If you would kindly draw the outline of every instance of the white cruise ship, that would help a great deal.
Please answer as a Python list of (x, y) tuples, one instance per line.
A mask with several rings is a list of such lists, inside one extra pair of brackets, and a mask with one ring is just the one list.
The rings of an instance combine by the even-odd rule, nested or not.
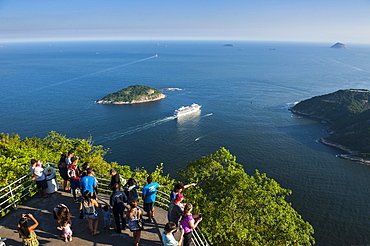
[(177, 117), (178, 117), (193, 113), (198, 111), (202, 106), (194, 103), (190, 106), (183, 106), (178, 109), (174, 111), (174, 116)]

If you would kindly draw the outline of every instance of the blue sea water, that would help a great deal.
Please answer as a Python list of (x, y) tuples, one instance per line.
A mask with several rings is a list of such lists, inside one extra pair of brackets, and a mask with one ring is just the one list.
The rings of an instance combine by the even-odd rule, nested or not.
[[(317, 245), (370, 245), (370, 197), (370, 167), (334, 157), (340, 151), (316, 142), (320, 138), (328, 135), (324, 130), (328, 125), (314, 120), (292, 115), (287, 109), (298, 101), (340, 89), (357, 88), (369, 89), (370, 62), (370, 46), (352, 46), (348, 49), (329, 49), (330, 44), (249, 42), (238, 42), (232, 47), (223, 46), (222, 42), (162, 42), (77, 42), (55, 43), (25, 43), (3, 44), (0, 48), (0, 105), (1, 110), (0, 131), (19, 134), (23, 137), (45, 137), (52, 129), (71, 138), (93, 138), (94, 143), (110, 149), (105, 159), (134, 167), (144, 167), (152, 171), (159, 163), (164, 163), (165, 171), (173, 175), (188, 162), (213, 153), (221, 147), (229, 149), (250, 175), (257, 169), (278, 181), (283, 187), (294, 191), (288, 199), (303, 218), (314, 226)], [(179, 87), (184, 90), (163, 92), (168, 96), (161, 101), (131, 105), (102, 105), (93, 103), (105, 95), (135, 84), (147, 85), (157, 88)], [(173, 111), (183, 105), (189, 105), (194, 102), (203, 105), (201, 112), (182, 119), (171, 118)]]

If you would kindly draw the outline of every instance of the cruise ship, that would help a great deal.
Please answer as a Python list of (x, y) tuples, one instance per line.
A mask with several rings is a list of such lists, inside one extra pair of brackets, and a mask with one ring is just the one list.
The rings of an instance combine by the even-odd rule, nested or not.
[(190, 106), (183, 106), (178, 109), (174, 111), (174, 116), (177, 117), (178, 117), (193, 113), (198, 111), (202, 106), (194, 103)]

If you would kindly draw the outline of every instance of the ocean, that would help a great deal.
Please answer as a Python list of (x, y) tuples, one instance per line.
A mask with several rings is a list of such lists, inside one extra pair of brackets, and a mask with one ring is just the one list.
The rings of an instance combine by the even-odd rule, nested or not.
[[(323, 43), (245, 42), (235, 42), (233, 46), (223, 46), (224, 42), (180, 42), (129, 41), (121, 42), (8, 43), (0, 46), (0, 72), (1, 84), (0, 97), (1, 109), (0, 132), (16, 133), (23, 137), (44, 137), (52, 130), (72, 138), (92, 138), (95, 145), (102, 145), (110, 150), (106, 157), (107, 161), (135, 167), (143, 167), (151, 171), (160, 163), (164, 163), (164, 171), (176, 177), (176, 171), (185, 167), (187, 163), (213, 153), (221, 147), (228, 148), (251, 176), (257, 169), (294, 192), (288, 199), (303, 218), (314, 226), (317, 245), (370, 245), (370, 167), (335, 157), (341, 151), (324, 145), (316, 141), (328, 134), (325, 130), (329, 125), (315, 120), (294, 115), (287, 109), (298, 101), (343, 89), (355, 88), (370, 89), (370, 46), (348, 45), (350, 49), (330, 49), (331, 44)], [(159, 89), (177, 87), (183, 90), (164, 92), (167, 98), (155, 102), (131, 105), (103, 105), (93, 103), (106, 95), (135, 84), (146, 85)], [(203, 105), (200, 112), (181, 119), (172, 118), (174, 110), (193, 103)]]

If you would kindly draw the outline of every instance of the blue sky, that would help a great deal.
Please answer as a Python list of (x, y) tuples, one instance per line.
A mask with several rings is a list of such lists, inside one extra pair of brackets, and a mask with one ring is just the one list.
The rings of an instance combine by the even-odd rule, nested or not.
[(231, 40), (295, 41), (318, 42), (370, 43), (370, 0), (269, 0), (196, 0), (102, 0), (98, 1), (92, 0), (0, 0), (0, 42), (27, 41), (88, 40)]

